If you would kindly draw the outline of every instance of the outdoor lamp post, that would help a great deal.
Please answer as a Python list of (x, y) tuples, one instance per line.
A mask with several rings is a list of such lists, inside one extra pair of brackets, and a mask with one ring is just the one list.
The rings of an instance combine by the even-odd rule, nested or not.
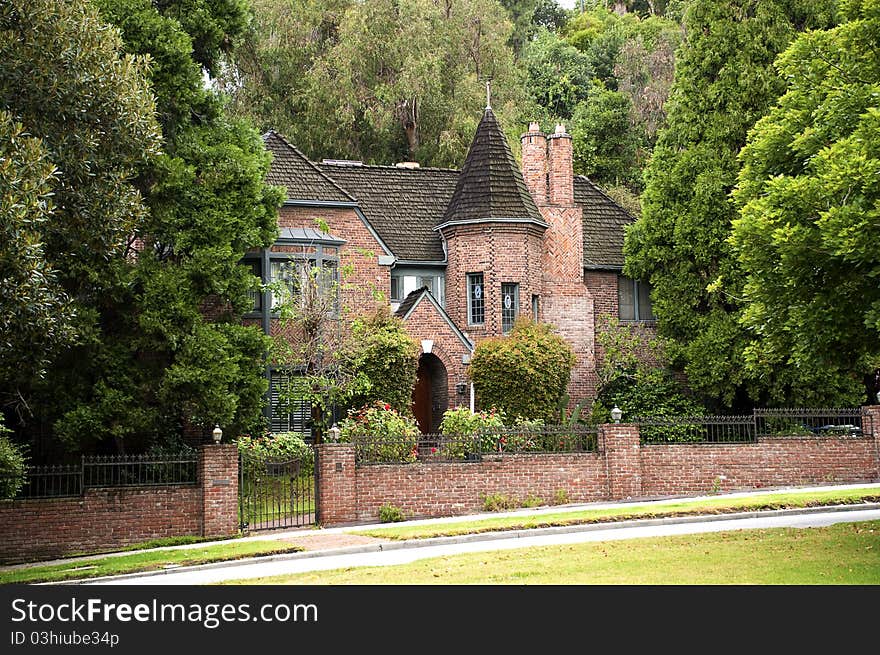
[(614, 408), (610, 412), (612, 418), (615, 423), (619, 423), (622, 416), (622, 410), (615, 404)]
[(457, 383), (456, 388), (458, 395), (463, 395), (465, 394), (467, 390), (467, 386), (466, 382), (462, 381), (461, 381)]
[(340, 431), (335, 422), (332, 427), (328, 431), (328, 435), (329, 441), (334, 442), (339, 442)]
[(213, 440), (215, 444), (219, 444), (221, 441), (223, 433), (221, 429), (217, 423), (212, 432)]

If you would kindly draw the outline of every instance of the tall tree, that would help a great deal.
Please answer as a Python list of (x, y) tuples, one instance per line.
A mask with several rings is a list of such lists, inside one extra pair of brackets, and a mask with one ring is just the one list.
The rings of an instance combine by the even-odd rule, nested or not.
[(692, 386), (719, 404), (727, 406), (772, 399), (784, 400), (791, 382), (752, 376), (744, 363), (745, 332), (739, 324), (744, 278), (727, 241), (736, 212), (729, 195), (735, 183), (738, 169), (737, 154), (745, 143), (747, 132), (782, 92), (783, 83), (772, 67), (775, 57), (787, 46), (798, 28), (819, 25), (828, 18), (827, 3), (778, 0), (692, 0), (687, 6), (684, 22), (687, 37), (677, 56), (674, 82), (668, 106), (668, 124), (660, 133), (645, 178), (641, 218), (626, 232), (626, 274), (650, 282), (659, 331), (671, 340), (669, 353), (676, 365), (684, 370)]
[(876, 0), (850, 0), (842, 5), (845, 22), (832, 29), (807, 33), (795, 40), (777, 62), (780, 74), (788, 88), (776, 107), (756, 124), (741, 155), (743, 164), (734, 198), (742, 213), (733, 226), (732, 243), (746, 276), (744, 321), (752, 338), (746, 350), (746, 364), (757, 376), (775, 368), (793, 366), (809, 375), (815, 388), (802, 389), (807, 393), (847, 401), (864, 399), (864, 382), (870, 389), (869, 400), (873, 400), (875, 373), (880, 367), (880, 115), (880, 51), (877, 46), (880, 33), (880, 2)]
[(255, 280), (238, 261), (247, 249), (271, 243), (277, 231), (275, 217), (281, 194), (264, 183), (269, 160), (258, 133), (246, 124), (225, 117), (222, 98), (203, 84), (203, 71), (215, 71), (238, 39), (247, 19), (246, 4), (240, 0), (185, 0), (154, 3), (149, 0), (94, 0), (103, 19), (119, 27), (126, 52), (150, 59), (148, 75), (164, 139), (162, 153), (141, 164), (138, 182), (148, 212), (129, 234), (135, 247), (116, 260), (122, 271), (117, 284), (95, 303), (95, 330), (59, 360), (39, 390), (42, 424), (71, 449), (96, 448), (113, 441), (117, 449), (141, 448), (155, 441), (179, 435), (187, 424), (202, 429), (219, 422), (231, 434), (260, 420), (265, 387), (263, 358), (269, 343), (258, 329), (239, 325)]
[[(493, 0), (449, 0), (440, 4), (431, 0), (376, 0), (371, 2), (331, 5), (345, 10), (334, 14), (308, 2), (295, 4), (292, 15), (320, 28), (318, 35), (301, 33), (300, 25), (275, 19), (280, 0), (265, 0), (270, 13), (256, 13), (253, 50), (258, 54), (256, 61), (245, 50), (240, 63), (226, 72), (223, 84), (268, 98), (251, 110), (260, 126), (277, 128), (313, 158), (346, 157), (381, 163), (409, 159), (432, 165), (459, 165), (465, 154), (485, 102), (485, 80), (492, 79), (492, 106), (514, 133), (519, 130), (516, 121), (523, 98), (522, 83), (508, 40), (512, 28), (505, 11)], [(302, 77), (295, 94), (272, 95), (273, 61), (280, 62), (277, 68)], [(294, 114), (282, 108), (293, 101)], [(312, 48), (295, 50), (301, 42)], [(320, 36), (325, 27), (327, 38)]]
[(100, 20), (95, 10), (87, 1), (11, 0), (0, 6), (0, 109), (3, 113), (2, 199), (2, 256), (3, 312), (0, 357), (0, 401), (14, 410), (9, 426), (32, 425), (40, 408), (34, 398), (34, 386), (53, 383), (58, 353), (74, 339), (80, 344), (92, 343), (102, 328), (105, 307), (126, 282), (132, 236), (143, 224), (148, 214), (134, 181), (137, 170), (158, 153), (159, 131), (143, 58), (123, 54), (119, 33)]

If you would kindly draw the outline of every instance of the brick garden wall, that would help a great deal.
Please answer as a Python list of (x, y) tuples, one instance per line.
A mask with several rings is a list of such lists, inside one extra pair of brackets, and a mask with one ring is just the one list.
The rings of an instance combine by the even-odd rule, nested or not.
[(199, 485), (86, 489), (82, 496), (73, 497), (0, 501), (0, 562), (11, 562), (58, 557), (75, 553), (109, 550), (164, 537), (189, 536), (234, 536), (238, 531), (238, 455), (234, 445), (204, 445), (199, 459)]
[(355, 466), (355, 449), (351, 444), (327, 444), (319, 446), (320, 480), (319, 498), (321, 522), (326, 525), (375, 521), (380, 507), (387, 503), (402, 509), (408, 517), (462, 515), (482, 511), (484, 496), (498, 493), (520, 501), (532, 496), (551, 504), (559, 490), (564, 490), (569, 503), (694, 495), (772, 487), (880, 481), (880, 407), (872, 407), (874, 433), (859, 437), (805, 437), (759, 438), (757, 443), (708, 445), (640, 445), (638, 426), (623, 424), (601, 426), (598, 452), (573, 454), (529, 454), (486, 457), (480, 462)]

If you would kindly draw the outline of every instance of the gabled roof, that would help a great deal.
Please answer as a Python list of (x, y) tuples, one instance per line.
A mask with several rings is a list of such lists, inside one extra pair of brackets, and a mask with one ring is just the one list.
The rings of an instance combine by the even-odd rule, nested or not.
[(584, 268), (620, 270), (624, 263), (623, 247), (625, 226), (636, 220), (632, 216), (584, 175), (577, 175), (574, 179), (574, 201), (583, 209), (583, 238)]
[(325, 163), (319, 165), (320, 170), (342, 186), (354, 197), (365, 216), (397, 258), (410, 261), (445, 261), (439, 236), (431, 229), (442, 217), (452, 195), (459, 172), (455, 170), (436, 168), (401, 168), (393, 166), (353, 165)]
[(423, 301), (429, 302), (434, 307), (441, 317), (449, 326), (452, 331), (467, 348), (472, 352), (474, 348), (474, 344), (455, 324), (427, 287), (422, 287), (411, 292), (401, 303), (395, 313), (396, 316), (406, 321), (420, 303)]
[(289, 143), (277, 132), (271, 130), (262, 136), (266, 147), (273, 154), (274, 158), (267, 176), (267, 183), (287, 188), (287, 200), (352, 203), (354, 199), (343, 189), (323, 173), (300, 152), (296, 147)]
[(525, 184), (519, 167), (513, 156), (501, 127), (491, 109), (487, 107), (479, 124), (450, 202), (438, 226), (453, 223), (493, 220), (516, 220), (532, 222), (546, 226)]

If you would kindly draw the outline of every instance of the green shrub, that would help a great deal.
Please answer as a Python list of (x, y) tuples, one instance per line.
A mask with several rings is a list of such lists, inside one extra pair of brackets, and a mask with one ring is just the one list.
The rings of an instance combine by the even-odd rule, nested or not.
[(381, 522), (399, 522), (405, 520), (405, 516), (402, 510), (399, 508), (390, 504), (385, 504), (379, 508), (379, 518)]
[(402, 321), (391, 314), (385, 309), (355, 320), (352, 324), (352, 351), (345, 356), (346, 366), (357, 379), (349, 399), (350, 406), (357, 408), (381, 401), (401, 413), (409, 412), (418, 368), (419, 348), (414, 339), (407, 333)]
[(515, 509), (520, 506), (515, 500), (504, 494), (489, 494), (482, 498), (483, 504), (483, 509), (490, 512), (510, 510), (511, 509)]
[(26, 481), (27, 463), (24, 449), (10, 440), (7, 435), (9, 431), (2, 422), (2, 417), (0, 417), (0, 499), (13, 499)]
[(296, 432), (285, 432), (283, 433), (268, 433), (260, 436), (242, 435), (236, 441), (239, 452), (244, 456), (245, 466), (251, 466), (256, 470), (261, 470), (265, 462), (280, 462), (298, 459), (301, 463), (303, 473), (312, 473), (314, 469), (314, 452), (312, 447), (304, 441), (303, 436)]
[[(464, 458), (466, 452), (476, 449), (476, 439), (480, 439), (479, 447), (481, 452), (491, 452), (497, 450), (497, 435), (492, 434), (504, 428), (504, 414), (493, 409), (488, 411), (472, 412), (467, 408), (461, 406), (445, 411), (440, 426), (440, 432), (454, 439), (444, 445), (444, 455), (448, 458)], [(473, 435), (474, 440), (460, 438)]]
[(522, 501), (521, 506), (525, 508), (538, 507), (543, 505), (544, 501), (539, 497), (531, 493), (527, 495), (526, 500)]
[(548, 325), (535, 323), (524, 317), (518, 320), (507, 337), (484, 339), (477, 345), (468, 372), (482, 405), (497, 408), (507, 416), (520, 416), (526, 419), (541, 419), (551, 423), (555, 421), (559, 402), (566, 391), (576, 359), (571, 346)]
[(557, 489), (554, 495), (553, 504), (558, 505), (568, 504), (570, 502), (569, 497), (567, 490), (561, 488)]
[(356, 441), (362, 457), (368, 461), (409, 463), (417, 461), (420, 431), (416, 422), (413, 418), (401, 414), (387, 403), (377, 401), (356, 411), (352, 411), (339, 425), (341, 441), (349, 442)]

